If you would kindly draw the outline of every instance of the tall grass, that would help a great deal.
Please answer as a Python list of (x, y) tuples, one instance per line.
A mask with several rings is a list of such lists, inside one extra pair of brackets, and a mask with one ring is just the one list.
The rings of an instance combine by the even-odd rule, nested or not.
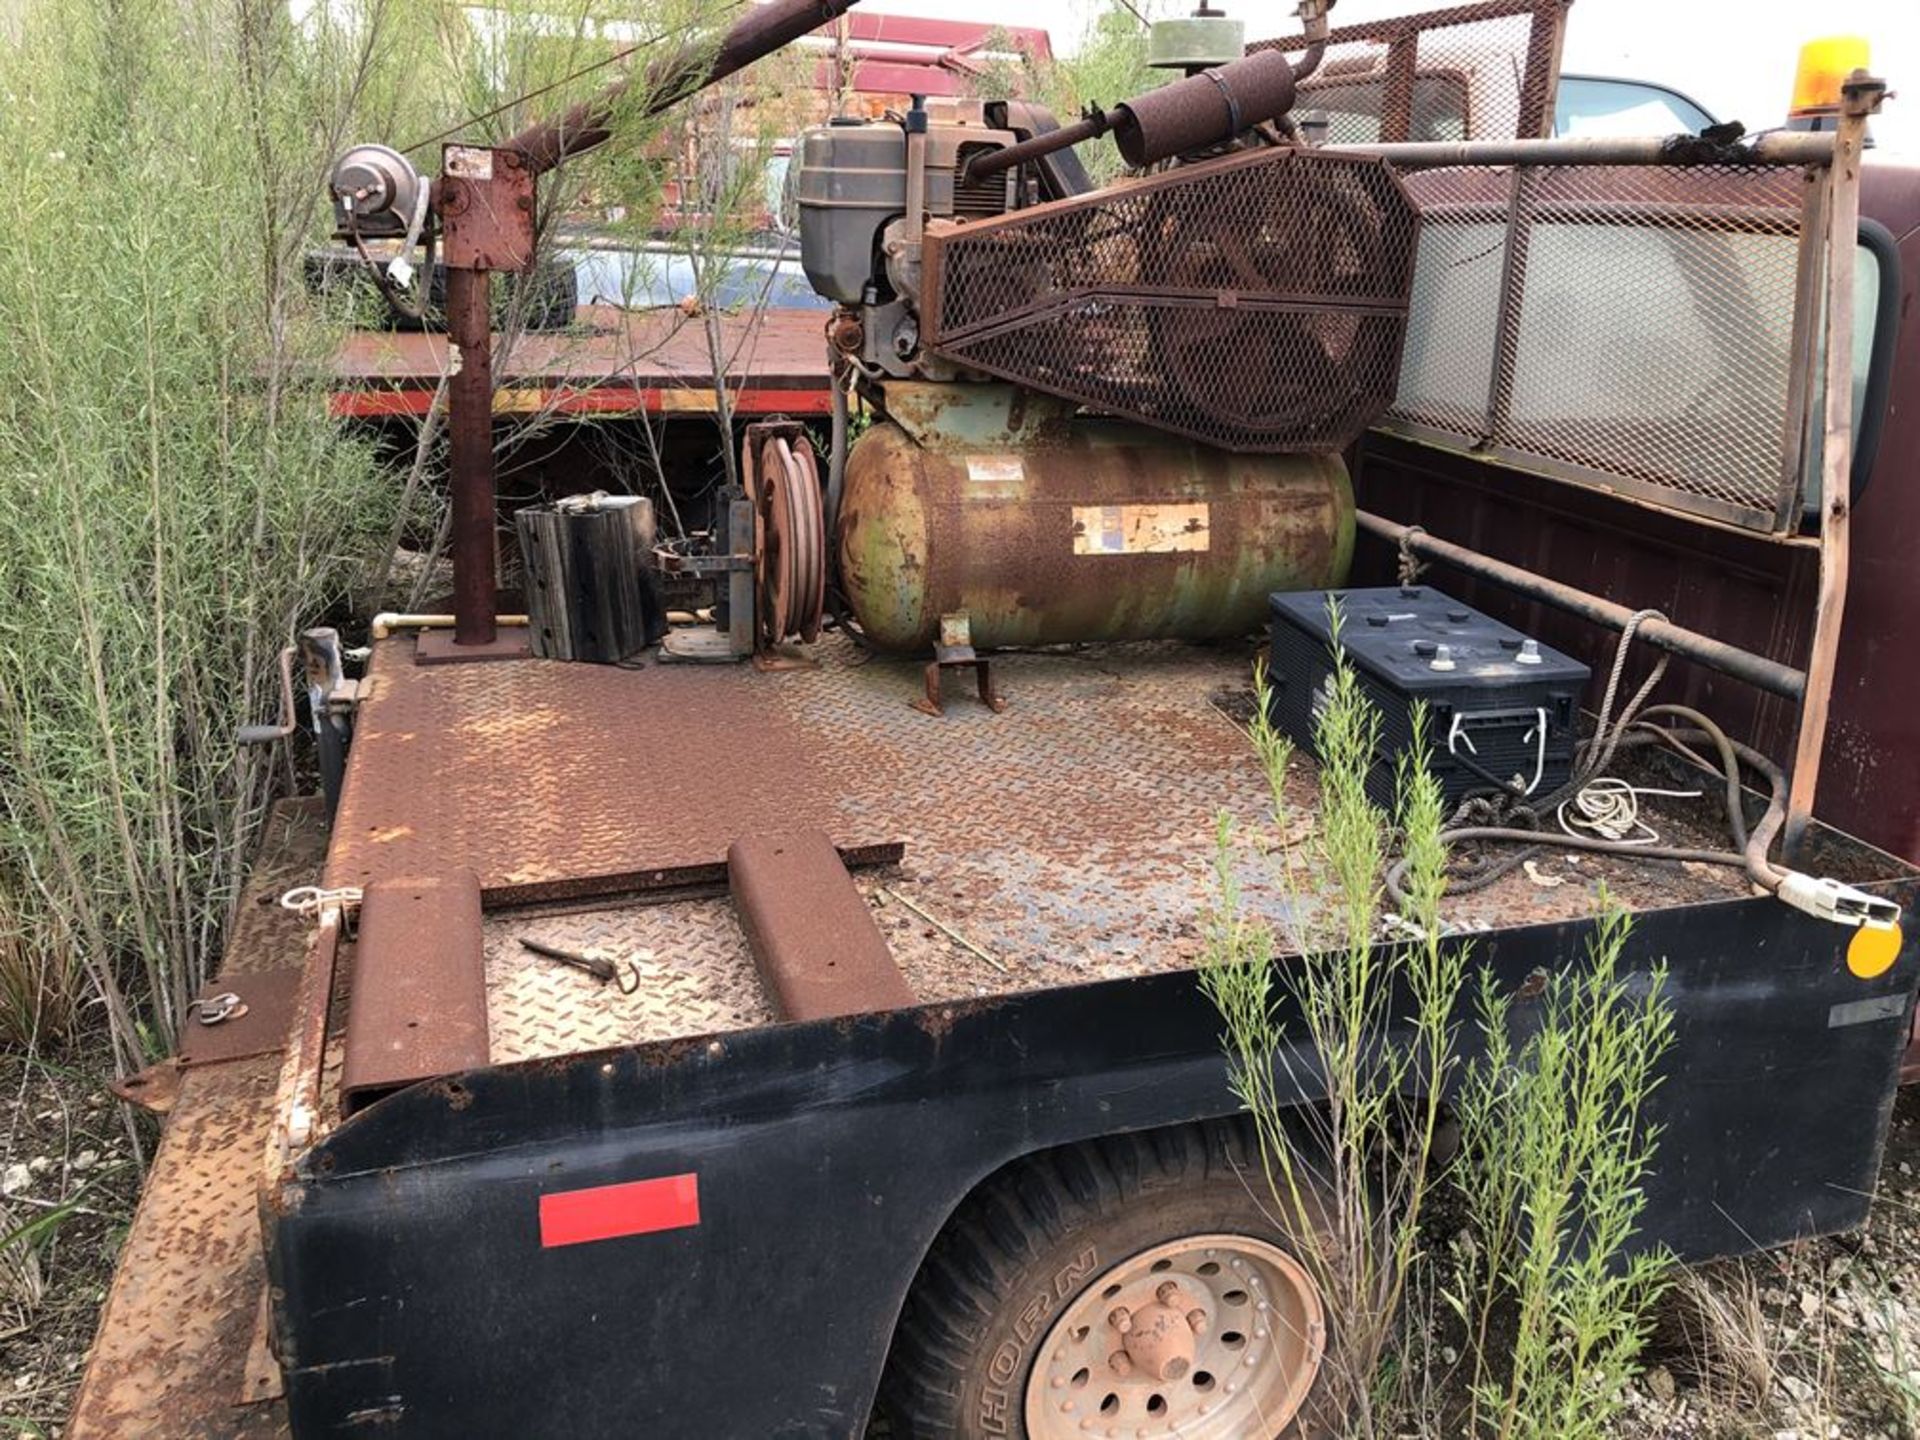
[[(1475, 1328), (1473, 1402), (1479, 1429), (1505, 1440), (1599, 1440), (1622, 1407), (1651, 1328), (1653, 1308), (1671, 1276), (1669, 1256), (1634, 1246), (1657, 1135), (1640, 1114), (1672, 1039), (1672, 1016), (1663, 996), (1664, 968), (1641, 977), (1622, 972), (1628, 917), (1605, 898), (1582, 966), (1544, 977), (1542, 993), (1524, 1013), (1488, 972), (1481, 972), (1476, 1001), (1486, 1053), (1467, 1070), (1458, 1102), (1462, 1129), (1461, 1186), (1480, 1241), (1479, 1295), (1466, 1297), (1461, 1314)], [(1508, 1322), (1496, 1347), (1490, 1326), (1498, 1315)]]
[[(1423, 937), (1395, 945), (1376, 945), (1391, 821), (1366, 795), (1366, 779), (1379, 738), (1380, 719), (1342, 655), (1319, 714), (1320, 806), (1310, 835), (1280, 847), (1276, 873), (1290, 920), (1278, 935), (1247, 917), (1235, 878), (1237, 852), (1223, 820), (1216, 866), (1219, 889), (1203, 984), (1225, 1019), (1231, 1083), (1258, 1125), (1266, 1184), (1321, 1291), (1336, 1340), (1325, 1375), (1325, 1407), (1350, 1436), (1392, 1434), (1396, 1396), (1381, 1393), (1380, 1376), (1402, 1367), (1388, 1365), (1404, 1289), (1419, 1257), (1421, 1219), (1433, 1183), (1430, 1164), (1453, 1060), (1454, 1003), (1463, 983), (1465, 952), (1441, 943), (1436, 917), (1444, 866), (1440, 788), (1423, 765), (1409, 761), (1398, 772), (1399, 825), (1413, 860), (1407, 882)], [(1252, 738), (1268, 780), (1275, 835), (1300, 832), (1286, 790), (1294, 749), (1269, 719), (1270, 688), (1259, 670)], [(1325, 1103), (1301, 1108), (1291, 1096), (1317, 1091)], [(1424, 750), (1424, 714), (1416, 714), (1416, 752)]]
[(273, 787), (273, 756), (235, 748), (235, 728), (275, 709), (273, 654), (338, 598), (385, 528), (391, 484), (329, 418), (316, 366), (334, 337), (310, 315), (301, 287), (300, 254), (315, 232), (327, 166), (345, 134), (378, 25), (336, 30), (321, 10), (300, 28), (271, 0), (24, 0), (18, 42), (0, 49), (0, 203), (9, 231), (0, 253), (0, 677), (0, 1039), (18, 1042), (70, 1027), (82, 997), (102, 1007), (122, 1069), (165, 1047), (215, 956), (238, 891), (245, 851)]
[[(1333, 1337), (1319, 1392), (1323, 1423), (1345, 1436), (1581, 1437), (1604, 1433), (1634, 1372), (1667, 1267), (1661, 1256), (1637, 1253), (1636, 1229), (1656, 1137), (1640, 1120), (1672, 1031), (1658, 971), (1643, 979), (1622, 968), (1628, 921), (1606, 905), (1585, 957), (1572, 957), (1521, 1015), (1489, 969), (1475, 973), (1467, 944), (1442, 938), (1446, 862), (1440, 789), (1424, 764), (1426, 717), (1416, 708), (1412, 752), (1398, 759), (1395, 814), (1374, 805), (1364, 788), (1380, 742), (1380, 720), (1339, 646), (1335, 612), (1335, 671), (1317, 699), (1318, 812), (1302, 825), (1288, 796), (1294, 749), (1268, 720), (1269, 685), (1257, 671), (1251, 739), (1268, 781), (1273, 826), (1267, 844), (1247, 845), (1221, 820), (1204, 988), (1222, 1014), (1231, 1085), (1258, 1125), (1265, 1174), (1258, 1177), (1321, 1291)], [(1455, 1172), (1479, 1260), (1468, 1283), (1450, 1288), (1424, 1248), (1424, 1226), (1443, 1186), (1432, 1157), (1452, 1108), (1465, 1140)], [(1454, 1359), (1437, 1356), (1430, 1329), (1452, 1306), (1469, 1336), (1464, 1416), (1440, 1411)], [(1281, 920), (1270, 926), (1252, 915), (1239, 880), (1249, 853), (1273, 852)], [(1406, 856), (1403, 913), (1389, 919), (1382, 874), (1390, 848)], [(1408, 1296), (1425, 1313), (1402, 1315)]]

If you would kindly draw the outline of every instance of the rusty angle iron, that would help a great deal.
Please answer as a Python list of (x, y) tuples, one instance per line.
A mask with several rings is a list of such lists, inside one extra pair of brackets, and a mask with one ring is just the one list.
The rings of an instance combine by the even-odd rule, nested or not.
[(727, 851), (730, 883), (738, 915), (766, 989), (786, 1020), (801, 1021), (897, 1009), (917, 1002), (834, 845), (824, 832), (814, 830), (741, 837)]
[(471, 870), (459, 870), (440, 875), (381, 879), (364, 888), (354, 953), (341, 1090), (345, 1109), (350, 1111), (412, 1083), (488, 1064), (489, 1050), (480, 882)]

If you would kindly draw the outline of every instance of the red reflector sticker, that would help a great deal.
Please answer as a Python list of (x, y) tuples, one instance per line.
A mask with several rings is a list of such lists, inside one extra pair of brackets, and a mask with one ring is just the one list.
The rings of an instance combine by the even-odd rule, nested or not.
[(696, 1226), (700, 1223), (697, 1174), (685, 1174), (541, 1195), (539, 1212), (542, 1247), (549, 1248)]

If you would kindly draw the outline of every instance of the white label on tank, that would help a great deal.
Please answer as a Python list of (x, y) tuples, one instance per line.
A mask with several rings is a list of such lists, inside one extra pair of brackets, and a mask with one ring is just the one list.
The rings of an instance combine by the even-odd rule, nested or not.
[(1073, 507), (1073, 553), (1077, 555), (1129, 555), (1209, 550), (1209, 507), (1205, 502), (1185, 504), (1137, 504)]
[(1019, 455), (972, 455), (967, 458), (968, 479), (972, 484), (981, 486), (1018, 485), (1024, 482), (1024, 467)]

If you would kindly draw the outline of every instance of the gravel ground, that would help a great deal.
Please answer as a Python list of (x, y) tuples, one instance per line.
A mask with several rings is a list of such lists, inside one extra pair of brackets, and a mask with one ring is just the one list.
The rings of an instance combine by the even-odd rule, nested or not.
[(1909, 1087), (1896, 1103), (1875, 1206), (1864, 1231), (1689, 1271), (1665, 1305), (1650, 1368), (1638, 1383), (1632, 1411), (1620, 1434), (1642, 1440), (1700, 1437), (1711, 1440), (1915, 1440), (1920, 1436), (1920, 1087)]
[[(0, 1241), (0, 1339), (0, 1436), (56, 1436), (72, 1398), (139, 1189), (141, 1165), (124, 1109), (103, 1089), (111, 1058), (102, 1047), (45, 1061), (0, 1054), (0, 1091), (5, 1103), (4, 1129), (0, 1131)], [(144, 1117), (135, 1122), (140, 1147), (150, 1155), (156, 1130)]]
[[(1920, 1086), (1903, 1093), (1895, 1110), (1879, 1196), (1866, 1231), (1689, 1272), (1665, 1305), (1650, 1362), (1617, 1433), (1627, 1440), (1912, 1440), (1920, 1436)], [(0, 1055), (0, 1089), (7, 1107), (0, 1156), (0, 1238), (37, 1225), (27, 1244), (15, 1239), (0, 1257), (0, 1436), (57, 1437), (73, 1393), (138, 1188), (138, 1162), (122, 1111), (104, 1092), (105, 1053), (81, 1053), (56, 1064)], [(139, 1143), (151, 1148), (151, 1127), (140, 1121)]]

